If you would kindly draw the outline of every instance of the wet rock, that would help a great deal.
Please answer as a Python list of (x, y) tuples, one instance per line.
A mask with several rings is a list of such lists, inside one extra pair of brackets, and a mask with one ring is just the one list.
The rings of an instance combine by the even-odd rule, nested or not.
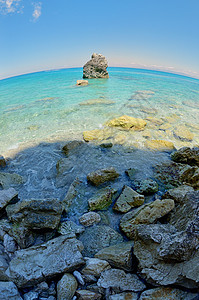
[(6, 276), (6, 271), (9, 265), (9, 258), (7, 254), (6, 255), (5, 250), (2, 244), (0, 242), (0, 280), (4, 281), (9, 280), (7, 274)]
[(129, 169), (124, 172), (128, 175), (128, 176), (131, 181), (133, 181), (135, 177), (135, 175), (138, 171), (138, 169), (133, 168), (129, 168)]
[[(2, 210), (7, 205), (16, 197), (17, 197), (18, 193), (14, 188), (10, 188), (5, 190), (0, 190), (0, 210)], [(0, 213), (1, 215), (1, 211)]]
[(177, 232), (176, 228), (168, 224), (160, 225), (162, 224), (152, 224), (150, 225), (139, 225), (136, 230), (134, 248), (134, 252), (139, 262), (138, 268), (141, 276), (147, 280), (147, 282), (156, 285), (160, 285), (164, 286), (173, 284), (189, 288), (195, 288), (199, 287), (199, 266), (197, 262), (199, 258), (199, 251), (189, 251), (185, 241), (182, 239), (183, 235), (183, 232)]
[(76, 293), (77, 299), (82, 300), (100, 300), (102, 297), (102, 295), (98, 293), (93, 292), (88, 290), (77, 290)]
[(101, 146), (99, 147), (104, 148), (110, 148), (114, 145), (113, 144), (112, 142), (105, 142), (99, 145)]
[(103, 248), (123, 242), (123, 237), (117, 232), (108, 226), (104, 225), (94, 225), (96, 226), (88, 227), (86, 228), (84, 233), (80, 235), (79, 240), (83, 243), (84, 247), (83, 254), (85, 256), (91, 257), (95, 255), (97, 252)]
[(128, 130), (143, 130), (146, 125), (147, 124), (145, 120), (124, 115), (118, 118), (113, 119), (109, 121), (108, 121), (106, 125), (110, 127), (116, 127)]
[(93, 53), (91, 58), (83, 67), (83, 78), (108, 78), (109, 76), (107, 71), (108, 63), (105, 57), (101, 54), (99, 54)]
[(119, 173), (114, 169), (116, 168), (111, 167), (109, 168), (97, 170), (88, 174), (87, 177), (88, 182), (92, 183), (93, 185), (98, 186), (106, 182), (112, 181), (119, 177)]
[(116, 190), (115, 190), (111, 188), (105, 188), (101, 189), (92, 196), (88, 201), (89, 208), (91, 211), (94, 210), (100, 210), (108, 208), (112, 203), (112, 199), (114, 194), (115, 194)]
[(87, 227), (88, 226), (93, 226), (91, 225), (96, 224), (100, 222), (101, 220), (101, 218), (99, 214), (94, 212), (89, 212), (87, 213), (86, 213), (79, 218), (79, 222), (83, 225)]
[(142, 205), (144, 202), (144, 196), (139, 194), (131, 188), (127, 186), (124, 186), (122, 190), (122, 192), (113, 207), (114, 210), (124, 213), (129, 211), (132, 207), (136, 207)]
[(77, 149), (84, 144), (83, 141), (77, 140), (72, 140), (74, 141), (70, 141), (65, 144), (62, 149), (62, 150), (64, 153), (64, 154), (68, 156), (70, 152), (71, 152), (76, 149)]
[(82, 106), (99, 105), (110, 105), (115, 104), (115, 102), (111, 100), (108, 100), (103, 98), (99, 98), (97, 99), (93, 99), (81, 102), (79, 105)]
[(15, 284), (12, 282), (8, 282), (0, 281), (0, 300), (22, 300), (22, 299)]
[(194, 137), (194, 134), (188, 130), (186, 126), (182, 125), (174, 129), (173, 133), (175, 137), (181, 140), (186, 141), (192, 141)]
[(164, 140), (146, 140), (144, 144), (146, 148), (151, 149), (149, 150), (162, 151), (171, 151), (175, 149), (174, 144), (172, 142)]
[(0, 155), (0, 168), (2, 168), (6, 167), (6, 161), (4, 157)]
[(72, 299), (75, 293), (78, 286), (77, 282), (75, 278), (72, 274), (66, 273), (66, 275), (65, 273), (59, 282), (58, 281), (57, 288), (57, 299), (59, 300), (68, 299), (68, 300)]
[(183, 203), (186, 195), (189, 193), (194, 191), (193, 187), (187, 185), (183, 185), (176, 188), (170, 189), (161, 197), (163, 198), (172, 199), (176, 202), (174, 203)]
[(113, 134), (112, 130), (105, 128), (103, 129), (97, 129), (86, 131), (83, 132), (83, 137), (84, 141), (88, 142), (91, 141), (102, 141), (107, 139), (113, 136)]
[(12, 205), (7, 205), (6, 210), (9, 220), (14, 224), (19, 225), (20, 222), (26, 228), (30, 228), (31, 230), (46, 229), (56, 229), (60, 221), (62, 210), (61, 202), (56, 199), (31, 199), (29, 200), (24, 200)]
[(64, 235), (39, 246), (35, 246), (15, 252), (15, 256), (10, 263), (9, 267), (6, 273), (10, 278), (10, 279), (14, 281), (18, 287), (27, 287), (32, 286), (41, 281), (46, 280), (54, 276), (65, 272), (69, 272), (74, 270), (78, 268), (84, 264), (84, 260), (81, 253), (83, 246), (81, 242), (75, 239), (67, 239)]
[(83, 182), (78, 178), (76, 178), (72, 183), (69, 188), (65, 197), (62, 202), (64, 209), (67, 213), (70, 209), (70, 208), (78, 197), (82, 197), (84, 192), (84, 188), (82, 186)]
[(158, 183), (155, 181), (151, 179), (146, 179), (142, 181), (137, 182), (139, 181), (134, 182), (136, 189), (137, 192), (144, 195), (150, 195), (156, 193), (158, 190)]
[(79, 86), (84, 86), (88, 85), (88, 81), (86, 80), (77, 80), (77, 81), (76, 85)]
[(175, 288), (167, 287), (159, 287), (161, 288), (156, 288), (144, 291), (141, 295), (139, 299), (142, 300), (149, 300), (153, 299), (162, 300), (196, 300), (198, 296), (197, 294), (184, 291)]
[(75, 223), (72, 221), (64, 221), (66, 222), (62, 222), (59, 227), (58, 230), (59, 233), (68, 237), (69, 238), (76, 237), (76, 235), (83, 233), (85, 229), (84, 228), (83, 226), (80, 226)]
[(193, 165), (199, 166), (199, 148), (192, 148), (192, 149), (188, 147), (184, 147), (173, 153), (171, 155), (171, 159), (176, 162), (179, 163), (190, 164), (188, 165), (195, 166)]
[(108, 262), (105, 260), (100, 259), (96, 258), (85, 258), (86, 260), (86, 264), (84, 268), (83, 268), (81, 272), (84, 274), (88, 274), (96, 276), (100, 276), (101, 273), (106, 270), (111, 268)]
[(1, 185), (3, 189), (8, 189), (13, 186), (19, 185), (24, 183), (24, 178), (21, 176), (15, 173), (6, 173), (0, 172), (0, 187)]
[(95, 255), (96, 258), (106, 260), (112, 267), (124, 269), (126, 271), (132, 271), (133, 267), (132, 250), (133, 244), (130, 240), (130, 242), (125, 242), (121, 243), (108, 247), (105, 248), (101, 250), (97, 253)]
[(134, 232), (138, 224), (151, 224), (156, 222), (157, 220), (166, 215), (175, 207), (175, 203), (172, 199), (168, 199), (160, 200), (158, 199), (153, 202), (149, 204), (147, 204), (137, 209), (127, 213), (121, 218), (120, 223), (120, 227), (121, 229), (129, 239), (133, 239), (134, 235)]
[(125, 292), (123, 293), (112, 295), (109, 297), (109, 300), (138, 300), (138, 293), (130, 292)]
[(117, 288), (121, 291), (132, 291), (136, 292), (144, 290), (146, 287), (139, 279), (137, 275), (128, 273), (126, 273), (122, 270), (116, 269), (111, 269), (103, 272), (102, 273), (97, 283), (98, 287), (109, 288)]

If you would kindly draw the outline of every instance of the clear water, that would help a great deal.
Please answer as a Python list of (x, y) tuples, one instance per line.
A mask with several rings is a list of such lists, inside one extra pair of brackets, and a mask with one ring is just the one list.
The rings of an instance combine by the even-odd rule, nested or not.
[[(84, 130), (101, 128), (106, 121), (124, 114), (145, 119), (149, 117), (161, 119), (164, 124), (169, 122), (171, 127), (167, 130), (160, 130), (160, 126), (150, 121), (146, 121), (150, 132), (150, 139), (162, 139), (172, 141), (177, 148), (188, 145), (199, 145), (199, 80), (177, 75), (160, 72), (125, 68), (109, 68), (110, 79), (90, 79), (88, 86), (82, 87), (76, 86), (76, 80), (82, 79), (82, 68), (70, 69), (56, 70), (36, 73), (0, 80), (0, 154), (7, 156), (13, 152), (17, 152), (28, 146), (37, 144), (42, 141), (54, 141), (81, 138)], [(173, 132), (176, 127), (184, 124), (194, 135), (193, 141), (189, 142), (177, 139)], [(138, 145), (142, 147), (146, 138), (141, 132), (128, 135), (125, 143)], [(80, 103), (92, 99), (112, 100), (114, 103), (110, 105), (80, 105)], [(136, 94), (137, 91), (152, 91), (151, 95), (144, 92), (140, 95)]]

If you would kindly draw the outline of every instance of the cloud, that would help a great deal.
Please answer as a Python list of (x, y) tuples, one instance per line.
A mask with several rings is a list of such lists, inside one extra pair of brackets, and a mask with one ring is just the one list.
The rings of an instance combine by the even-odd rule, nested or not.
[(37, 21), (38, 19), (41, 15), (42, 3), (40, 2), (36, 2), (38, 3), (33, 3), (34, 9), (32, 16), (33, 16), (33, 21)]
[(4, 14), (8, 14), (17, 12), (18, 13), (22, 12), (23, 6), (21, 4), (21, 0), (0, 0), (0, 13)]

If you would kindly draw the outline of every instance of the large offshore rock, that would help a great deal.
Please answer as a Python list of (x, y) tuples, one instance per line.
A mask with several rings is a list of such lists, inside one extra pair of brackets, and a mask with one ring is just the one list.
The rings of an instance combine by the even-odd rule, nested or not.
[(96, 258), (102, 259), (107, 261), (113, 267), (117, 268), (121, 268), (125, 270), (126, 271), (132, 271), (133, 267), (133, 263), (132, 252), (133, 242), (131, 241), (129, 242), (125, 242), (121, 243), (111, 246), (104, 248), (97, 253), (95, 255)]
[(107, 261), (105, 260), (100, 259), (96, 258), (86, 258), (86, 264), (84, 268), (83, 268), (81, 272), (84, 274), (88, 274), (96, 276), (100, 276), (101, 273), (106, 270), (111, 268), (111, 267)]
[(161, 200), (158, 199), (153, 202), (145, 205), (137, 209), (127, 213), (121, 218), (120, 223), (120, 227), (121, 229), (125, 234), (128, 238), (133, 239), (134, 235), (134, 232), (138, 224), (150, 224), (154, 223), (159, 219), (164, 216), (168, 214), (175, 206), (174, 200), (170, 199), (167, 199)]
[(124, 186), (122, 190), (122, 192), (118, 198), (113, 208), (115, 210), (123, 213), (127, 212), (133, 207), (139, 206), (143, 204), (144, 202), (144, 196), (139, 194), (131, 188), (127, 186)]
[(5, 206), (9, 204), (10, 201), (11, 203), (11, 200), (15, 198), (18, 194), (18, 193), (14, 188), (10, 188), (5, 190), (0, 190), (0, 210), (2, 210)]
[(121, 291), (132, 291), (136, 292), (144, 290), (147, 287), (141, 281), (138, 277), (138, 276), (134, 274), (126, 273), (122, 270), (116, 269), (110, 269), (103, 272), (102, 273), (97, 283), (98, 287), (109, 288), (117, 288)]
[(93, 185), (98, 186), (103, 183), (107, 182), (112, 181), (119, 177), (119, 173), (114, 169), (116, 168), (111, 167), (109, 168), (97, 170), (88, 174), (87, 177), (88, 182), (92, 183)]
[(142, 293), (139, 299), (142, 300), (156, 300), (154, 299), (161, 300), (197, 300), (198, 298), (198, 294), (184, 291), (175, 288), (167, 287), (160, 287), (158, 288), (150, 289), (143, 292)]
[(83, 243), (84, 247), (83, 255), (86, 256), (90, 257), (94, 256), (97, 252), (103, 248), (123, 242), (123, 237), (117, 232), (108, 226), (102, 225), (95, 225), (97, 226), (88, 227), (86, 228), (84, 233), (80, 235), (79, 240)]
[(134, 247), (134, 252), (139, 262), (138, 269), (142, 277), (145, 278), (148, 283), (155, 285), (160, 285), (165, 286), (174, 284), (188, 288), (199, 288), (199, 266), (198, 262), (199, 256), (199, 251), (189, 251), (189, 245), (190, 239), (185, 241), (183, 232), (177, 232), (176, 228), (169, 224), (151, 224), (149, 225), (141, 225), (137, 226)]
[(111, 188), (103, 188), (98, 191), (89, 199), (88, 200), (89, 209), (92, 211), (95, 210), (102, 210), (107, 208), (112, 204), (112, 200), (114, 193), (115, 195), (116, 190), (115, 190)]
[(78, 284), (75, 278), (72, 274), (68, 273), (66, 273), (66, 275), (65, 273), (59, 282), (58, 281), (57, 288), (57, 299), (60, 300), (68, 299), (68, 300), (72, 299), (75, 293), (78, 286)]
[(15, 173), (6, 173), (0, 172), (0, 186), (4, 187), (2, 188), (4, 189), (8, 189), (13, 186), (19, 185), (23, 183), (24, 183), (24, 178), (21, 176)]
[(131, 130), (143, 130), (147, 123), (145, 120), (137, 118), (132, 117), (130, 116), (124, 115), (118, 118), (113, 119), (109, 121), (108, 121), (106, 125), (110, 127), (117, 127), (122, 129)]
[(39, 282), (46, 280), (56, 275), (61, 274), (65, 272), (70, 272), (78, 268), (84, 264), (84, 260), (81, 253), (83, 246), (81, 242), (75, 239), (68, 239), (64, 236), (62, 236), (57, 238), (53, 239), (46, 243), (38, 246), (34, 246), (27, 249), (20, 250), (14, 253), (16, 255), (11, 261), (9, 267), (6, 273), (13, 282), (19, 287), (27, 287), (32, 286)]
[(89, 78), (87, 79), (94, 78), (108, 78), (109, 76), (107, 71), (108, 63), (105, 57), (101, 54), (99, 54), (93, 53), (91, 58), (83, 67), (83, 78)]
[(0, 300), (22, 300), (22, 299), (15, 284), (14, 283), (9, 281), (9, 282), (0, 281)]
[(172, 160), (179, 163), (183, 163), (186, 164), (199, 166), (199, 148), (192, 148), (192, 149), (188, 147), (184, 147), (173, 153), (171, 155)]
[(5, 208), (9, 219), (12, 223), (18, 225), (20, 223), (26, 228), (30, 228), (30, 230), (47, 229), (55, 229), (58, 225), (60, 221), (62, 210), (62, 206), (60, 201), (56, 199), (32, 199), (28, 200), (24, 200), (12, 205), (9, 205)]

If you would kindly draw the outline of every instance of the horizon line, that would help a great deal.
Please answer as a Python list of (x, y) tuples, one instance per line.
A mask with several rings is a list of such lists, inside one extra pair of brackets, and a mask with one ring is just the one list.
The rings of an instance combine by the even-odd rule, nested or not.
[[(111, 65), (107, 67), (110, 68), (125, 68), (141, 70), (152, 71), (160, 72), (173, 75), (178, 75), (189, 78), (199, 80), (199, 73), (198, 76), (190, 74), (186, 72), (174, 70), (173, 71), (169, 69), (153, 68), (150, 69), (151, 66), (146, 67), (141, 65), (133, 66), (135, 67), (124, 65)], [(7, 80), (5, 79), (10, 79), (21, 76), (34, 74), (51, 71), (55, 71), (69, 69), (75, 69), (84, 68), (81, 66), (73, 66), (75, 67), (69, 66), (70, 67), (65, 66), (67, 67), (53, 68), (40, 70), (31, 72), (23, 73), (18, 74), (4, 77), (0, 78), (0, 81)]]

